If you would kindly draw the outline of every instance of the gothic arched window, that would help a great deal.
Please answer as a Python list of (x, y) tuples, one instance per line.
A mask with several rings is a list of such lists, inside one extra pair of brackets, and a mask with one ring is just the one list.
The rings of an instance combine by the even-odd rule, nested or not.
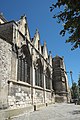
[[(31, 81), (31, 72), (32, 60), (28, 47), (29, 46), (24, 46), (26, 45), (22, 46), (22, 56), (18, 57), (18, 67), (17, 76), (17, 80), (18, 80), (29, 83), (30, 85)], [(23, 57), (24, 54), (25, 57)]]
[(35, 85), (38, 86), (43, 87), (43, 67), (40, 59), (38, 59), (36, 63), (35, 74)]
[(45, 81), (46, 83), (46, 89), (50, 89), (50, 82), (51, 80), (50, 75), (50, 71), (48, 67), (46, 69)]

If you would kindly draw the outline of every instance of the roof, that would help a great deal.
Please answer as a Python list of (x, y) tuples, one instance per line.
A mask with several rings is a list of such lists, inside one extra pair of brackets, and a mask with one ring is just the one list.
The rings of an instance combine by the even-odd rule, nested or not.
[(0, 19), (4, 21), (2, 22), (7, 22), (7, 21), (4, 17), (2, 13), (0, 13)]
[(59, 59), (63, 60), (64, 57), (63, 56), (61, 57), (57, 55), (52, 59)]

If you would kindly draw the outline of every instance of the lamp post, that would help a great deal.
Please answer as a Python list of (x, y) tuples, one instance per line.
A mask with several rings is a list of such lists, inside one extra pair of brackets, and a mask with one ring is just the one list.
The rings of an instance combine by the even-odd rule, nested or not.
[(72, 85), (73, 87), (73, 80), (72, 76), (73, 72), (71, 70), (70, 73)]

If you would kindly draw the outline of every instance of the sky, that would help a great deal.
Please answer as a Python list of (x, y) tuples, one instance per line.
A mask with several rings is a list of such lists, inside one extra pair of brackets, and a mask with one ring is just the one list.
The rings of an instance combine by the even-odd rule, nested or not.
[[(25, 14), (27, 18), (30, 34), (30, 35), (33, 39), (36, 29), (38, 29), (40, 34), (40, 40), (42, 45), (44, 41), (46, 41), (48, 49), (48, 51), (51, 51), (53, 57), (57, 55), (62, 56), (60, 57), (64, 56), (64, 61), (66, 66), (66, 70), (68, 73), (69, 84), (71, 87), (71, 83), (70, 73), (71, 69), (73, 73), (72, 75), (74, 82), (77, 82), (78, 80), (79, 75), (80, 71), (80, 48), (76, 49), (77, 50), (71, 51), (71, 49), (72, 45), (69, 43), (65, 43), (65, 41), (68, 37), (68, 34), (65, 35), (65, 37), (62, 37), (59, 33), (62, 28), (62, 24), (58, 24), (55, 19), (52, 18), (54, 13), (51, 13), (50, 11), (50, 7), (53, 2), (57, 0), (0, 0), (0, 12), (2, 12), (4, 16), (8, 21), (13, 20), (19, 20), (20, 17)], [(57, 12), (56, 10), (53, 12)]]

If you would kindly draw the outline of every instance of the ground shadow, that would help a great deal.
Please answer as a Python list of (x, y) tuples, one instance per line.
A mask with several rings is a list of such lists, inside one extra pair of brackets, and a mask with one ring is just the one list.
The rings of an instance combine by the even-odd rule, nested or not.
[(73, 115), (78, 114), (80, 114), (80, 110), (76, 110), (72, 112)]

